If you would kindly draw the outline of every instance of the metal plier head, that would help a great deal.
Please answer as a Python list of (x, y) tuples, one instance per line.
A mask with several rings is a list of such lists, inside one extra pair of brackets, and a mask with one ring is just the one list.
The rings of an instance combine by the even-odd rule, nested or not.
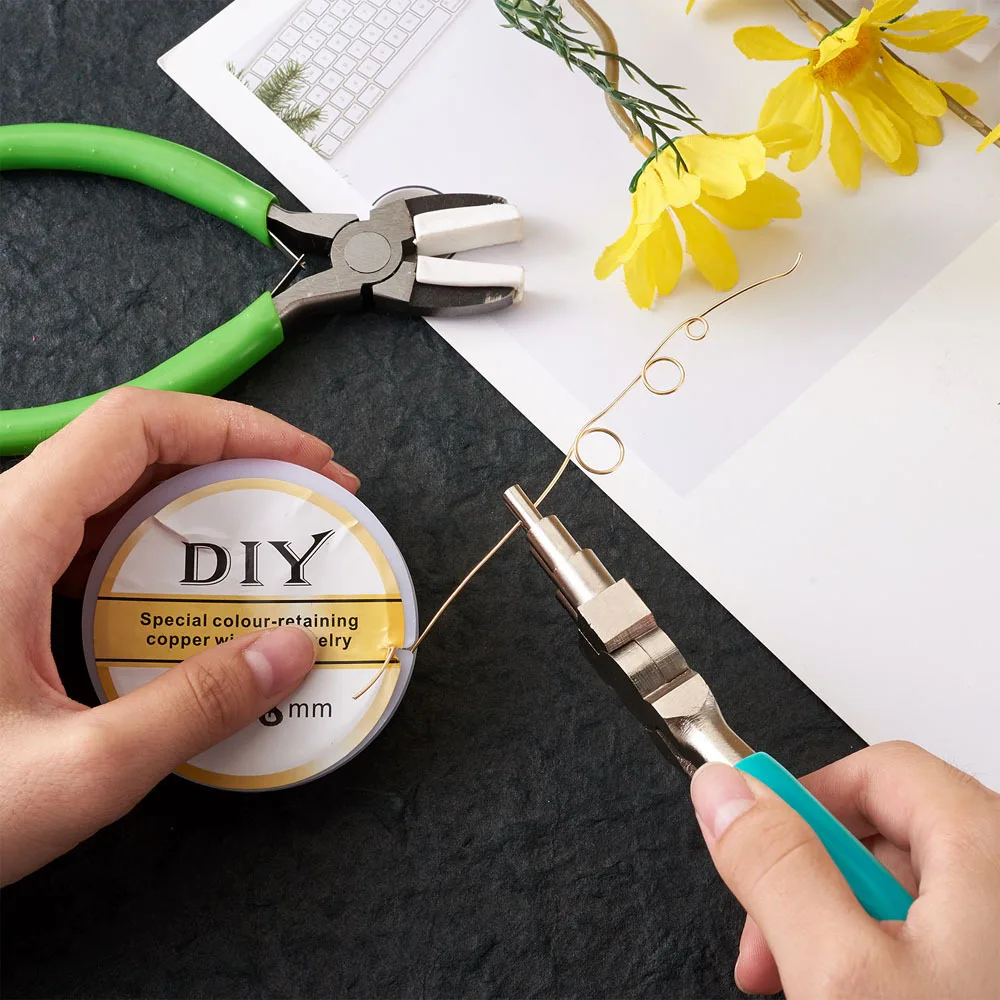
[(355, 216), (288, 211), (275, 204), (268, 211), (268, 231), (296, 255), (329, 254), (329, 267), (302, 279), (275, 296), (274, 303), (283, 324), (308, 315), (370, 305), (412, 315), (458, 315), (482, 313), (500, 309), (519, 301), (523, 293), (523, 268), (448, 258), (454, 253), (522, 239), (522, 219), (517, 209), (498, 196), (470, 194), (439, 194), (402, 199), (376, 207), (366, 221)]
[(598, 673), (649, 732), (656, 746), (690, 776), (706, 760), (734, 764), (753, 753), (752, 749), (728, 727), (705, 680), (689, 666), (673, 641), (657, 624), (653, 614), (625, 579), (616, 581), (592, 550), (582, 548), (555, 515), (542, 516), (519, 485), (505, 491), (505, 501), (524, 529), (533, 555), (556, 586), (557, 597), (577, 623), (581, 647)]

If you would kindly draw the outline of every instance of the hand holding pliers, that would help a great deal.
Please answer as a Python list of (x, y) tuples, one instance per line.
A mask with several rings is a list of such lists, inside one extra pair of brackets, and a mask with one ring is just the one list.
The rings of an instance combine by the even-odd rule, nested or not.
[(727, 725), (707, 681), (690, 667), (670, 637), (658, 626), (652, 613), (625, 578), (616, 581), (591, 549), (583, 549), (555, 516), (543, 516), (518, 485), (505, 492), (505, 501), (526, 535), (532, 554), (556, 586), (557, 596), (577, 624), (581, 648), (602, 679), (608, 683), (635, 718), (647, 729), (655, 745), (690, 777), (705, 762), (727, 763), (762, 782), (794, 809), (810, 825), (868, 914), (879, 920), (904, 920), (913, 899), (886, 867), (787, 770), (766, 753), (755, 752)]
[[(366, 221), (355, 216), (290, 211), (279, 207), (273, 194), (222, 164), (198, 152), (160, 138), (114, 128), (74, 124), (27, 124), (0, 127), (0, 170), (57, 169), (99, 173), (138, 181), (195, 205), (238, 226), (267, 246), (278, 245), (296, 259), (274, 293), (266, 292), (235, 317), (128, 384), (209, 395), (221, 390), (281, 343), (287, 326), (307, 317), (369, 306), (412, 315), (474, 314), (503, 308), (521, 299), (524, 273), (519, 267), (453, 259), (448, 254), (521, 239), (521, 218), (516, 208), (496, 196), (469, 194), (430, 195), (391, 202), (374, 209)], [(23, 454), (62, 427), (100, 396), (101, 392), (60, 403), (0, 412), (0, 454)], [(325, 258), (316, 272), (288, 284), (309, 258)]]

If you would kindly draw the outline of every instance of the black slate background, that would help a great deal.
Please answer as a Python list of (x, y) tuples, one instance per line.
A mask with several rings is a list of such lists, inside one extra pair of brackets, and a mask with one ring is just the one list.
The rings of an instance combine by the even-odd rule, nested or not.
[[(2, 989), (6, 997), (729, 997), (742, 914), (712, 870), (690, 808), (686, 780), (663, 759), (575, 650), (573, 629), (520, 541), (474, 583), (422, 649), (408, 695), (386, 732), (359, 759), (329, 777), (287, 792), (232, 795), (169, 778), (127, 817), (66, 856), (3, 892)], [(237, 311), (276, 281), (284, 260), (234, 228), (162, 194), (121, 181), (83, 175), (33, 173), (1, 177), (2, 405), (18, 407), (78, 395), (136, 376)], [(542, 485), (560, 456), (530, 424), (422, 322), (355, 314), (301, 330), (226, 392), (323, 436), (363, 479), (362, 496), (392, 532), (409, 562), (425, 617), (508, 523), (500, 493), (512, 482)], [(224, 7), (224, 0), (0, 0), (0, 119), (4, 124), (44, 120), (93, 122), (150, 132), (199, 149), (271, 188), (289, 208), (296, 201), (155, 66), (155, 58)], [(573, 471), (558, 490), (556, 508), (573, 532), (636, 586), (695, 667), (707, 676), (737, 731), (802, 774), (859, 748), (860, 740), (595, 487)], [(79, 604), (59, 599), (52, 633), (69, 691), (93, 701), (79, 643)]]

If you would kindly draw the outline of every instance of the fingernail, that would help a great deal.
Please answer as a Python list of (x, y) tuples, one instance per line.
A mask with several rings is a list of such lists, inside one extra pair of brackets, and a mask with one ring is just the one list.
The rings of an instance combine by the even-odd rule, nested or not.
[(290, 689), (310, 670), (316, 658), (316, 643), (313, 634), (305, 628), (290, 624), (265, 633), (243, 651), (243, 656), (253, 675), (261, 695), (267, 699)]
[(729, 765), (718, 763), (710, 763), (702, 766), (693, 777), (690, 792), (695, 810), (704, 830), (711, 834), (713, 840), (718, 840), (735, 820), (752, 806), (755, 801), (752, 791), (739, 771)]
[(322, 474), (336, 482), (353, 493), (357, 491), (360, 486), (360, 479), (352, 472), (345, 467), (336, 462), (331, 460), (327, 464), (322, 471)]

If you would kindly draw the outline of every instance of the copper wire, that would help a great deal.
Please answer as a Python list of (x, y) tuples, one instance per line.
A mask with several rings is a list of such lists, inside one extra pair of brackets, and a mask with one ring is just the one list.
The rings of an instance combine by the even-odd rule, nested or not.
[(358, 691), (352, 696), (355, 701), (369, 691), (383, 675), (386, 672), (396, 650), (397, 647), (389, 646), (385, 658), (378, 672)]
[[(791, 266), (783, 271), (756, 281), (728, 295), (701, 313), (678, 324), (662, 339), (646, 360), (639, 373), (616, 395), (614, 399), (581, 427), (553, 477), (534, 502), (536, 507), (540, 506), (553, 490), (574, 460), (584, 470), (595, 476), (609, 475), (621, 466), (626, 456), (626, 447), (620, 436), (610, 428), (597, 424), (604, 418), (639, 384), (656, 396), (665, 396), (677, 392), (687, 376), (683, 365), (675, 358), (660, 353), (679, 330), (684, 330), (687, 338), (693, 341), (702, 341), (709, 332), (708, 315), (738, 297), (769, 282), (788, 276), (798, 267), (803, 255), (799, 253)], [(515, 534), (522, 527), (519, 522), (514, 524), (467, 574), (448, 596), (429, 621), (417, 638), (407, 649), (412, 653), (416, 650), (454, 601), (471, 581)], [(607, 467), (597, 467), (584, 460), (580, 453), (580, 445), (588, 435), (602, 434), (617, 443), (619, 452), (617, 460)], [(675, 366), (679, 374), (677, 383), (666, 389), (657, 389), (651, 383), (649, 374), (654, 366), (662, 363), (669, 363)], [(374, 677), (352, 697), (357, 700), (372, 687), (386, 671), (392, 658), (398, 647), (390, 647), (382, 666)]]

